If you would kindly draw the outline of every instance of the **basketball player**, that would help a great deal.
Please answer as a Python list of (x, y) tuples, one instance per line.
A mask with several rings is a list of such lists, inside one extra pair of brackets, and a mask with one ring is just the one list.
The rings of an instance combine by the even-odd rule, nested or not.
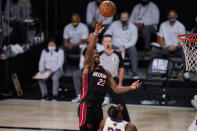
[(139, 80), (135, 82), (131, 85), (126, 87), (118, 86), (117, 85), (115, 81), (113, 79), (110, 73), (103, 68), (103, 67), (99, 65), (100, 61), (99, 60), (99, 54), (95, 51), (96, 40), (99, 34), (103, 31), (104, 27), (102, 27), (102, 20), (99, 20), (98, 24), (96, 26), (93, 39), (90, 42), (87, 49), (83, 51), (85, 51), (84, 63), (82, 77), (82, 86), (83, 90), (80, 96), (81, 98), (81, 102), (79, 106), (79, 121), (80, 131), (97, 131), (99, 127), (100, 122), (103, 118), (102, 103), (104, 99), (104, 97), (106, 93), (106, 89), (108, 85), (111, 87), (114, 92), (118, 94), (127, 92), (131, 90), (134, 90), (140, 87), (142, 83)]
[(110, 108), (108, 110), (108, 116), (110, 116), (106, 119), (103, 119), (100, 124), (100, 126), (98, 130), (99, 131), (137, 131), (137, 130), (136, 126), (130, 123), (123, 120), (123, 116), (122, 114), (123, 108), (120, 104), (116, 106), (110, 106)]

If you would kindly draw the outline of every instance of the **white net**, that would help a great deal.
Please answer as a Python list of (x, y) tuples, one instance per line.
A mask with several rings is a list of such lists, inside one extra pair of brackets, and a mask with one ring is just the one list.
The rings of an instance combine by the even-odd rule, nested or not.
[(188, 35), (184, 35), (180, 37), (179, 36), (179, 41), (183, 48), (184, 54), (185, 54), (186, 70), (189, 71), (196, 71), (197, 69), (197, 34), (193, 35), (192, 34)]

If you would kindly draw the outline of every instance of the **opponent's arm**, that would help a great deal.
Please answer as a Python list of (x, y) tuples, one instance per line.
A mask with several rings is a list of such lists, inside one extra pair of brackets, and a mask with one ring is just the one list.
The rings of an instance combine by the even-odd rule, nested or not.
[(109, 72), (107, 72), (107, 74), (108, 82), (110, 86), (115, 93), (119, 94), (127, 92), (131, 90), (134, 90), (140, 88), (142, 84), (143, 83), (138, 80), (132, 83), (132, 85), (128, 86), (117, 86), (116, 82), (114, 80)]
[(100, 123), (98, 131), (103, 131), (103, 130), (105, 123), (105, 119), (103, 119)]
[(94, 64), (92, 64), (93, 62), (93, 58), (92, 60), (93, 54), (93, 52), (95, 48), (97, 40), (98, 35), (103, 31), (104, 27), (102, 27), (102, 24), (103, 20), (99, 20), (98, 24), (97, 24), (94, 32), (94, 36), (90, 42), (88, 46), (88, 48), (84, 58), (84, 68), (91, 68), (89, 67)]

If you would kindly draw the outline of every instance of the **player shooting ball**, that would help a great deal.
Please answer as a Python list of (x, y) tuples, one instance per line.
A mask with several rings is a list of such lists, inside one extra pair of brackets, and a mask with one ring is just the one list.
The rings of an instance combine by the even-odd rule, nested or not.
[(103, 68), (100, 64), (99, 54), (98, 53), (95, 48), (97, 40), (98, 35), (103, 31), (104, 27), (102, 27), (102, 20), (99, 20), (98, 24), (96, 26), (95, 30), (94, 35), (88, 46), (84, 51), (83, 54), (85, 54), (84, 61), (83, 71), (82, 76), (82, 87), (83, 89), (80, 97), (81, 97), (82, 102), (80, 104), (79, 121), (80, 127), (80, 131), (97, 131), (99, 127), (100, 122), (103, 118), (102, 103), (104, 100), (105, 95), (107, 91), (108, 86), (110, 86), (114, 92), (118, 94), (123, 93), (140, 88), (142, 84), (143, 83), (138, 80), (131, 85), (126, 87), (118, 86), (112, 77), (110, 73)]

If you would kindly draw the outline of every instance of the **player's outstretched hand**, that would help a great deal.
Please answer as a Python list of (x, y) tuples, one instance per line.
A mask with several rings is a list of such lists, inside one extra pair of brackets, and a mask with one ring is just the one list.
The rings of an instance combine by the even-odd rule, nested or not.
[(133, 82), (131, 86), (129, 87), (133, 90), (140, 88), (142, 86), (142, 82), (140, 80), (136, 80), (138, 81)]
[(103, 20), (99, 20), (97, 24), (96, 25), (95, 32), (94, 33), (95, 35), (99, 35), (104, 29), (104, 27), (102, 27)]

